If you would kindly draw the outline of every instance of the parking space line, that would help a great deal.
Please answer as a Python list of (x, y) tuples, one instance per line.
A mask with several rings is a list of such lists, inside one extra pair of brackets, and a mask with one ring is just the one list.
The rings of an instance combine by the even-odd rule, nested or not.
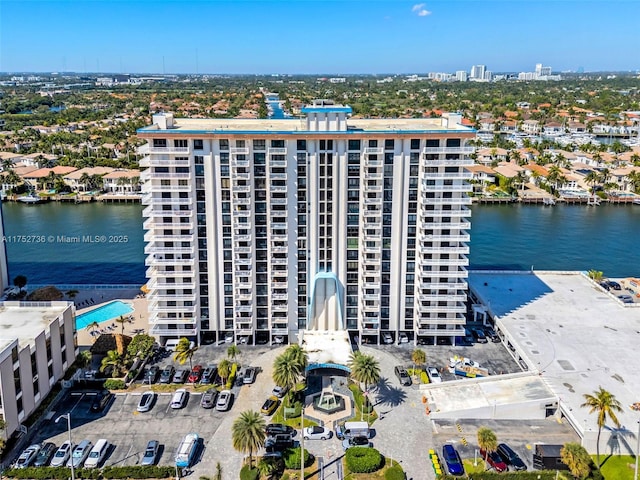
[(129, 455), (133, 447), (133, 444), (131, 444), (127, 453), (124, 457), (121, 463), (121, 466), (124, 466), (124, 462), (129, 458)]
[(82, 394), (78, 400), (74, 405), (69, 411), (69, 413), (72, 413), (76, 407), (77, 407), (84, 397), (85, 394)]

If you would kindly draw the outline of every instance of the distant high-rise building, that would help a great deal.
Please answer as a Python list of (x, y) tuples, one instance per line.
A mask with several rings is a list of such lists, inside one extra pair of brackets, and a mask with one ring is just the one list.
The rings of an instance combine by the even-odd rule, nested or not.
[(493, 79), (493, 72), (491, 71), (486, 70), (484, 73), (483, 78), (484, 81), (491, 82)]
[(466, 71), (462, 70), (463, 71), (456, 71), (455, 77), (457, 81), (465, 82), (468, 78), (468, 75)]
[(175, 118), (170, 114), (153, 115), (153, 125), (137, 131), (148, 143), (142, 150), (144, 205), (150, 333), (163, 341), (187, 336), (198, 341), (287, 342), (302, 329), (348, 331), (352, 337), (375, 344), (389, 334), (397, 340), (402, 332), (417, 342), (464, 336), (469, 238), (470, 174), (463, 168), (472, 164), (474, 130), (461, 125), (461, 114), (444, 114), (442, 119), (350, 119), (351, 108), (319, 100), (301, 110), (305, 118), (292, 120)]
[(470, 79), (475, 80), (484, 80), (485, 77), (486, 65), (474, 65), (471, 69), (470, 75)]

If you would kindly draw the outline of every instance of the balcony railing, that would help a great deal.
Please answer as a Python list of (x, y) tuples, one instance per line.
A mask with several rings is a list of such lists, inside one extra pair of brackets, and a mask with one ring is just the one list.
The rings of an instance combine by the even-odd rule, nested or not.
[(248, 155), (249, 153), (249, 148), (247, 147), (230, 147), (228, 152), (232, 155)]
[(189, 147), (171, 147), (169, 146), (165, 147), (153, 146), (149, 146), (149, 153), (154, 154), (189, 154)]
[(362, 152), (366, 155), (375, 154), (380, 155), (384, 154), (384, 148), (382, 147), (365, 147)]
[(419, 213), (423, 218), (436, 217), (472, 217), (472, 211), (467, 208), (460, 208), (462, 209), (450, 210), (429, 210), (421, 209)]
[(465, 171), (465, 172), (456, 173), (452, 173), (436, 172), (437, 173), (426, 172), (421, 175), (422, 180), (450, 179), (455, 180), (469, 180), (473, 178), (473, 174)]
[[(287, 153), (287, 148), (285, 147), (269, 147), (268, 150), (268, 155), (286, 155)], [(269, 163), (273, 164), (273, 160)]]
[(168, 336), (189, 337), (197, 335), (198, 331), (197, 328), (185, 329), (170, 329), (156, 324), (151, 327), (150, 332), (151, 335), (164, 336)]
[(426, 147), (422, 150), (424, 154), (456, 154), (469, 155), (475, 152), (475, 147)]

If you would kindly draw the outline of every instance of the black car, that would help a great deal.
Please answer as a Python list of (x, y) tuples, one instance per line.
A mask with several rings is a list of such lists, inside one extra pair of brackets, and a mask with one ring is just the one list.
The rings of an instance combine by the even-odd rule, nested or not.
[(510, 466), (515, 470), (527, 470), (527, 466), (517, 454), (506, 444), (500, 443), (497, 448), (497, 452), (506, 464)]
[(187, 369), (178, 369), (180, 370), (176, 370), (172, 378), (171, 383), (177, 383), (182, 384), (186, 382), (189, 375), (189, 370)]
[(175, 368), (171, 365), (168, 365), (162, 370), (159, 381), (162, 384), (166, 384), (171, 383), (171, 381), (175, 372)]
[(496, 332), (492, 327), (485, 327), (485, 333), (488, 338), (494, 343), (498, 343), (502, 341), (501, 340), (499, 336)]
[(475, 328), (471, 330), (474, 340), (478, 343), (488, 343), (487, 337), (486, 336), (484, 332), (481, 328)]
[(212, 384), (215, 378), (217, 371), (217, 366), (214, 365), (206, 367), (202, 374), (200, 381), (200, 383), (205, 385)]
[(284, 435), (288, 435), (292, 436), (295, 435), (296, 430), (292, 427), (287, 425), (281, 424), (268, 424), (265, 429), (266, 436)]
[(622, 289), (620, 284), (614, 281), (609, 280), (607, 283), (611, 289), (618, 291)]
[(45, 442), (37, 454), (32, 466), (37, 467), (43, 467), (48, 465), (52, 457), (57, 449), (56, 445), (50, 442)]
[(152, 384), (153, 383), (157, 382), (158, 378), (160, 374), (160, 370), (158, 366), (154, 365), (149, 368), (146, 372), (144, 378), (144, 383)]
[(406, 369), (402, 366), (396, 366), (394, 369), (395, 374), (397, 377), (401, 385), (405, 386), (409, 386), (413, 383)]
[(275, 435), (267, 438), (264, 445), (267, 453), (271, 453), (285, 450), (285, 449), (293, 447), (295, 443), (291, 435)]
[(91, 412), (99, 412), (103, 410), (113, 396), (108, 390), (103, 390), (97, 394), (91, 405)]

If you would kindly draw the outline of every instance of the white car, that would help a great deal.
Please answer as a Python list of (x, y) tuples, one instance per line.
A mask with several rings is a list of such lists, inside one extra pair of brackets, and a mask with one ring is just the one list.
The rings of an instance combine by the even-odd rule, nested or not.
[(141, 396), (137, 407), (137, 411), (142, 413), (147, 412), (151, 409), (156, 396), (155, 392), (149, 391), (145, 391)]
[(66, 440), (58, 449), (55, 453), (51, 461), (50, 465), (53, 467), (60, 467), (65, 465), (69, 458), (70, 454), (73, 449), (74, 445)]
[(305, 440), (318, 440), (316, 439), (325, 440), (331, 438), (332, 434), (332, 431), (322, 426), (312, 426), (304, 428), (303, 432), (303, 436)]
[(390, 333), (386, 332), (382, 334), (382, 339), (384, 344), (391, 344), (393, 343), (393, 339)]
[(183, 408), (186, 404), (187, 399), (188, 395), (186, 389), (177, 389), (174, 394), (170, 405), (172, 409), (178, 409)]
[(427, 368), (427, 374), (431, 383), (442, 383), (442, 378), (439, 372), (436, 367), (430, 366), (428, 367)]
[(231, 403), (233, 394), (228, 390), (224, 390), (219, 394), (216, 406), (216, 411), (225, 411), (229, 410)]
[(398, 343), (401, 344), (405, 343), (409, 343), (409, 339), (407, 334), (405, 333), (400, 333)]

